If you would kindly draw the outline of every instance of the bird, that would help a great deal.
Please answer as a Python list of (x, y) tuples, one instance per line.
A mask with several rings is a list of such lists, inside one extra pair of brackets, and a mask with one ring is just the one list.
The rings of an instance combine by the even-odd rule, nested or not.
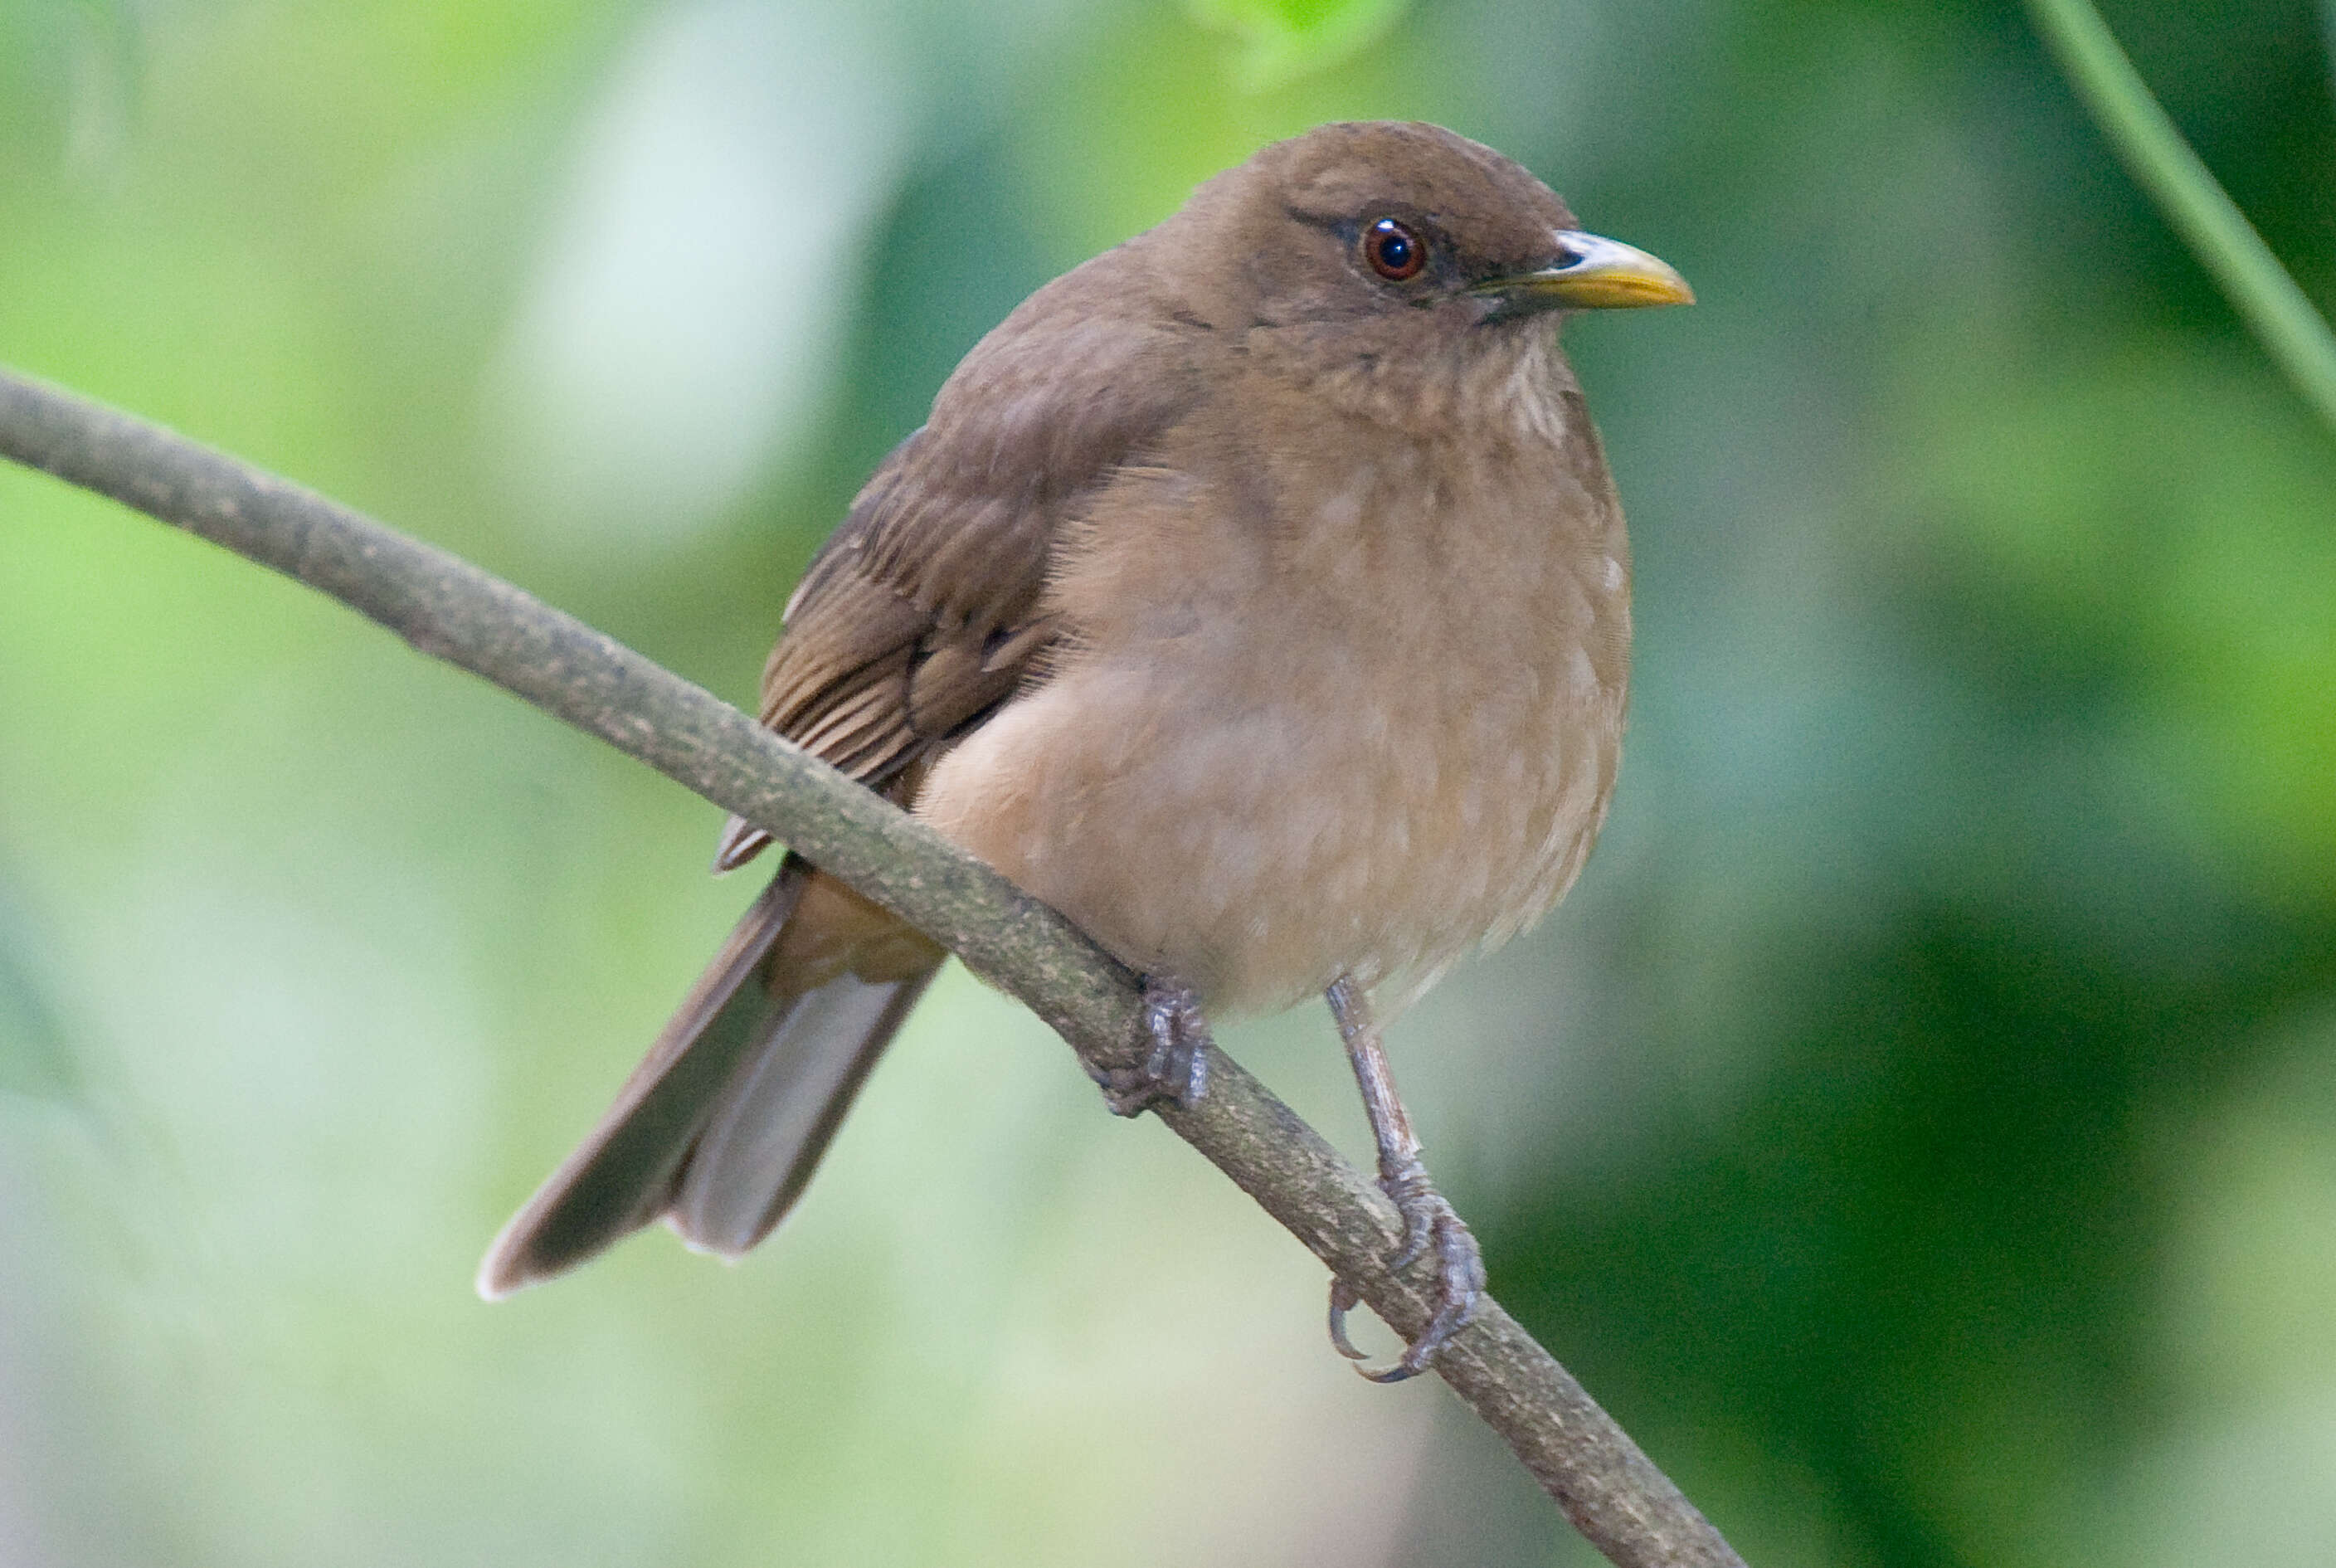
[[(762, 723), (912, 813), (1066, 916), (1144, 980), (1132, 1066), (1101, 1074), (1106, 1102), (1123, 1115), (1205, 1097), (1210, 1023), (1326, 998), (1357, 1074), (1387, 1191), (1405, 1222), (1394, 1263), (1436, 1259), (1435, 1315), (1378, 1380), (1418, 1373), (1468, 1320), (1485, 1286), (1481, 1248), (1429, 1178), (1387, 1064), (1380, 1027), (1469, 951), (1506, 939), (1548, 911), (1575, 880), (1606, 813), (1618, 768), (1630, 656), (1630, 547), (1606, 457), (1556, 330), (1570, 312), (1692, 302), (1681, 275), (1646, 251), (1582, 230), (1563, 201), (1518, 162), (1440, 126), (1381, 121), (1319, 125), (1205, 181), (1171, 218), (1041, 287), (965, 355), (914, 431), (877, 468), (793, 590), (761, 682)], [(735, 1259), (764, 1239), (793, 1205), (875, 1062), (947, 956), (938, 944), (798, 855), (780, 863), (595, 1130), (495, 1238), (477, 1281), (491, 1300), (552, 1276), (659, 1219), (696, 1249)], [(734, 817), (720, 834), (715, 869), (733, 871), (774, 844), (766, 831)], [(1331, 1339), (1359, 1363), (1343, 1323), (1357, 1297), (1332, 1281)]]

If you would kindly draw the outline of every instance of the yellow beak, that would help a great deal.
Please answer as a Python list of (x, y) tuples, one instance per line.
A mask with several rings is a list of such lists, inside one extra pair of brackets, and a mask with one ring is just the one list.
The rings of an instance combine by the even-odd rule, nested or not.
[(1694, 292), (1678, 271), (1651, 254), (1615, 240), (1582, 231), (1559, 231), (1553, 236), (1561, 260), (1554, 265), (1477, 284), (1468, 292), (1495, 296), (1520, 310), (1624, 308), (1694, 303)]

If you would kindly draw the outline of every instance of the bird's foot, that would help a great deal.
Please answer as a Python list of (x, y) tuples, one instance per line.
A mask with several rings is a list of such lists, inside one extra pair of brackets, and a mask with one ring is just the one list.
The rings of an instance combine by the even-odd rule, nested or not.
[(1190, 1110), (1205, 1096), (1207, 1083), (1207, 1052), (1212, 1039), (1193, 989), (1165, 976), (1146, 976), (1144, 984), (1139, 1057), (1127, 1067), (1106, 1069), (1096, 1076), (1109, 1107), (1116, 1115), (1134, 1116), (1163, 1102)]
[[(1405, 1222), (1404, 1240), (1388, 1266), (1397, 1273), (1434, 1249), (1438, 1266), (1436, 1309), (1427, 1325), (1394, 1364), (1379, 1369), (1358, 1366), (1360, 1374), (1377, 1383), (1394, 1383), (1416, 1376), (1470, 1320), (1487, 1284), (1481, 1251), (1469, 1229), (1432, 1183), (1424, 1166), (1415, 1158), (1381, 1175), (1379, 1185), (1396, 1205)], [(1353, 1345), (1346, 1330), (1346, 1316), (1361, 1298), (1345, 1281), (1332, 1280), (1328, 1326), (1335, 1348), (1351, 1361), (1363, 1362), (1367, 1354)]]

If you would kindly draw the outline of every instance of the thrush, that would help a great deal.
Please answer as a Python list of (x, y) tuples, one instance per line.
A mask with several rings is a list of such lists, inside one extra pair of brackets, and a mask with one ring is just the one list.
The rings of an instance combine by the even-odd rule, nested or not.
[[(1416, 1374), (1467, 1320), (1484, 1281), (1477, 1243), (1431, 1183), (1391, 1078), (1377, 1027), (1472, 949), (1506, 938), (1547, 911), (1574, 881), (1604, 816), (1616, 774), (1629, 671), (1630, 566), (1622, 517), (1600, 442), (1555, 331), (1565, 311), (1689, 302), (1680, 276), (1646, 252), (1581, 230), (1564, 203), (1519, 164), (1447, 131), (1419, 123), (1339, 123), (1271, 146), (1204, 184), (1173, 218), (1040, 288), (972, 350), (938, 394), (929, 421), (881, 463), (792, 596), (762, 683), (762, 722), (914, 813), (1077, 923), (1145, 980), (1141, 1047), (1103, 1086), (1120, 1113), (1204, 1096), (1207, 1022), (1326, 996), (1352, 1059), (1377, 1146), (1380, 1181), (1405, 1219), (1397, 1264), (1437, 1259), (1437, 1311), (1381, 1379)], [(660, 1218), (697, 1248), (735, 1258), (764, 1238), (793, 1205), (871, 1068), (946, 956), (940, 947), (797, 856), (787, 854), (594, 1132), (497, 1237), (479, 1275), (490, 1298), (550, 1276)], [(765, 832), (734, 818), (715, 858), (728, 871), (770, 846)], [(1345, 1354), (1349, 1290), (1333, 1282), (1332, 1337)]]

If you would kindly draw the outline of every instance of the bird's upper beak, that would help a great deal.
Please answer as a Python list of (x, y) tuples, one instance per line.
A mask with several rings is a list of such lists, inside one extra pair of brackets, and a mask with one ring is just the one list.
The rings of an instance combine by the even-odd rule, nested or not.
[(1508, 312), (1533, 312), (1554, 309), (1621, 308), (1694, 303), (1694, 292), (1677, 270), (1651, 254), (1615, 240), (1582, 231), (1567, 230), (1553, 234), (1559, 260), (1551, 265), (1477, 283), (1467, 292), (1496, 298)]

